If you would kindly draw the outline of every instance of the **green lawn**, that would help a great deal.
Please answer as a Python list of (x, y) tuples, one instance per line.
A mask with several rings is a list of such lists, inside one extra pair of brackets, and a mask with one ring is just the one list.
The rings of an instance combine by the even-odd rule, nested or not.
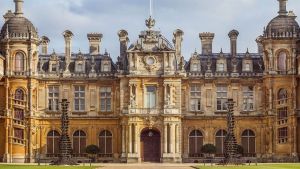
[(259, 164), (256, 166), (255, 164), (251, 164), (251, 166), (246, 165), (240, 166), (208, 166), (210, 165), (202, 166), (198, 166), (197, 165), (198, 169), (300, 169), (300, 164)]
[(41, 165), (42, 166), (30, 165), (0, 165), (0, 169), (95, 169), (98, 167), (92, 166), (93, 167), (85, 166), (48, 166), (50, 165), (45, 166)]

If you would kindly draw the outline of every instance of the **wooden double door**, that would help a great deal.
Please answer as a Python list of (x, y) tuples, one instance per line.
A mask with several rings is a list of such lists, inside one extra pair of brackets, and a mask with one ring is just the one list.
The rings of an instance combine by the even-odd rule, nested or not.
[(160, 162), (161, 155), (160, 140), (160, 134), (158, 131), (151, 129), (146, 129), (148, 130), (144, 130), (141, 134), (141, 157), (143, 162)]

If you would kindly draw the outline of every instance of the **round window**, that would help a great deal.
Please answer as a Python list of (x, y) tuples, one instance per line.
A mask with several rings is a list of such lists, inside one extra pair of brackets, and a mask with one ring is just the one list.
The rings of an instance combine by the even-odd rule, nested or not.
[(153, 65), (155, 63), (155, 59), (153, 57), (149, 57), (146, 59), (146, 63), (149, 65)]

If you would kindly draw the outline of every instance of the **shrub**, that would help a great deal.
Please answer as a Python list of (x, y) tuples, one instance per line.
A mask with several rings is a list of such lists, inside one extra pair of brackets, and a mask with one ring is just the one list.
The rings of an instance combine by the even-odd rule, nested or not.
[(216, 149), (215, 145), (211, 144), (206, 144), (202, 146), (201, 151), (203, 153), (211, 155), (209, 154), (215, 154), (216, 153)]
[(90, 145), (86, 147), (86, 153), (92, 156), (92, 161), (95, 162), (96, 158), (96, 153), (97, 155), (100, 151), (99, 147), (96, 145)]

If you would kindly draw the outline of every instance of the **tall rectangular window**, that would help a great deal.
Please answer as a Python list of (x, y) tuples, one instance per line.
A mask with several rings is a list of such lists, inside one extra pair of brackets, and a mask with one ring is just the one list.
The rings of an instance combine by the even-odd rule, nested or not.
[(18, 120), (24, 120), (24, 110), (22, 109), (15, 108), (14, 111), (14, 118)]
[(278, 118), (277, 116), (278, 122), (278, 124), (281, 125), (286, 124), (288, 121), (288, 111), (287, 107), (284, 107), (277, 109), (278, 113), (277, 112)]
[(20, 139), (24, 139), (24, 130), (23, 129), (15, 128), (14, 129), (14, 137)]
[(254, 94), (253, 87), (251, 86), (244, 86), (243, 89), (243, 110), (246, 111), (253, 111), (254, 107)]
[(59, 87), (57, 86), (49, 86), (48, 89), (48, 109), (51, 111), (55, 111), (59, 110)]
[(217, 111), (225, 111), (227, 110), (227, 106), (226, 101), (227, 103), (227, 86), (217, 86)]
[(75, 111), (85, 111), (85, 86), (75, 86), (75, 91), (74, 104), (75, 102), (74, 107)]
[(288, 139), (288, 128), (286, 127), (282, 127), (284, 128), (279, 128), (278, 131), (278, 142), (281, 143), (287, 143)]
[(100, 89), (100, 108), (101, 112), (110, 112), (111, 110), (111, 87), (103, 87), (101, 88)]
[(156, 87), (154, 86), (147, 86), (146, 89), (146, 93), (145, 97), (146, 97), (144, 100), (144, 107), (147, 108), (155, 108), (156, 106)]
[(190, 91), (190, 110), (193, 111), (200, 111), (201, 109), (201, 88), (199, 84), (193, 84), (192, 86), (191, 84)]

